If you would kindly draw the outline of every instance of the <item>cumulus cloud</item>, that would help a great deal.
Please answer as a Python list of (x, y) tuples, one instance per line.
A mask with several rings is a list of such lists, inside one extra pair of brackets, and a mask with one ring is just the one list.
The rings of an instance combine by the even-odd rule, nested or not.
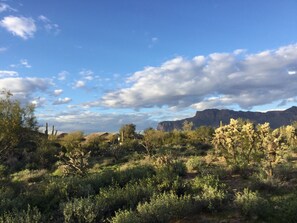
[(57, 105), (66, 104), (72, 101), (72, 99), (67, 97), (63, 98), (60, 98), (52, 103), (53, 105)]
[(24, 39), (33, 38), (34, 34), (35, 33), (37, 29), (35, 23), (35, 22), (32, 18), (22, 17), (10, 16), (6, 16), (8, 17), (4, 17), (0, 22), (0, 26), (1, 26), (7, 30), (9, 32), (16, 36), (18, 36)]
[(61, 95), (63, 92), (63, 90), (61, 89), (58, 89), (54, 90), (54, 95), (57, 96)]
[(0, 70), (0, 78), (7, 77), (11, 77), (18, 76), (18, 72), (14, 71), (6, 70)]
[(191, 59), (187, 59), (182, 57), (177, 57), (164, 63), (158, 67), (147, 67), (140, 71), (136, 72), (126, 80), (129, 87), (124, 88), (105, 94), (97, 104), (115, 108), (142, 108), (161, 107), (166, 106), (170, 107), (183, 108), (191, 106), (197, 109), (202, 109), (216, 107), (224, 107), (234, 105), (238, 105), (244, 109), (251, 109), (253, 106), (267, 104), (280, 100), (283, 100), (297, 96), (296, 88), (297, 84), (296, 67), (297, 69), (297, 44), (252, 54), (248, 54), (245, 50), (236, 50), (230, 53), (214, 53), (206, 56), (200, 55)]
[(81, 88), (85, 87), (86, 84), (85, 81), (79, 80), (75, 82), (74, 87), (75, 88)]
[(9, 78), (4, 78), (0, 79), (0, 89), (5, 89), (11, 91), (15, 98), (19, 100), (24, 103), (27, 103), (33, 100), (34, 96), (35, 93), (40, 92), (44, 92), (49, 88), (51, 84), (50, 80), (41, 78), (21, 78), (17, 77), (15, 78), (7, 77)]

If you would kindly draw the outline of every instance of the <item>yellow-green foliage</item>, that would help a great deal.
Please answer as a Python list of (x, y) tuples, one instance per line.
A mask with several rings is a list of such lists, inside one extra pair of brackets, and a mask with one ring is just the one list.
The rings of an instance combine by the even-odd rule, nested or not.
[(283, 160), (284, 154), (288, 147), (296, 140), (295, 129), (291, 126), (283, 127), (272, 131), (270, 128), (269, 123), (258, 125), (257, 128), (251, 123), (238, 120), (231, 119), (230, 124), (222, 126), (216, 129), (215, 132), (212, 143), (213, 143), (216, 154), (224, 157), (228, 165), (232, 167), (238, 167), (242, 169), (259, 164), (266, 170), (268, 175), (273, 175), (273, 170), (275, 166)]

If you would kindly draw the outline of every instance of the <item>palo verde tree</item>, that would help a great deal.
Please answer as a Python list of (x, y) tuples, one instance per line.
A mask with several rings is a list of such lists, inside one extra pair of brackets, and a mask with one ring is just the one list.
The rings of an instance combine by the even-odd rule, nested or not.
[(6, 161), (9, 157), (13, 157), (16, 151), (14, 150), (18, 147), (20, 147), (32, 139), (33, 133), (37, 131), (37, 122), (34, 113), (34, 106), (29, 104), (23, 107), (21, 105), (19, 101), (12, 99), (13, 94), (5, 90), (0, 93), (0, 161)]

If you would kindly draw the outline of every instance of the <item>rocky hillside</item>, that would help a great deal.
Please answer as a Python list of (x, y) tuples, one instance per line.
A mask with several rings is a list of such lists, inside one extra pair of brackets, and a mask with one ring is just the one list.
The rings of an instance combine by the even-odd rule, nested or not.
[(230, 118), (238, 119), (237, 118), (247, 119), (256, 123), (261, 123), (269, 122), (272, 128), (277, 128), (284, 125), (290, 125), (293, 121), (297, 121), (297, 107), (295, 106), (283, 111), (279, 111), (259, 112), (252, 112), (236, 111), (224, 109), (223, 110), (215, 109), (209, 109), (202, 111), (197, 111), (194, 117), (184, 119), (176, 121), (164, 121), (159, 123), (157, 127), (158, 130), (169, 131), (176, 129), (181, 129), (183, 124), (186, 120), (193, 123), (195, 129), (196, 128), (203, 125), (216, 127), (220, 125), (221, 120), (223, 124), (229, 123)]

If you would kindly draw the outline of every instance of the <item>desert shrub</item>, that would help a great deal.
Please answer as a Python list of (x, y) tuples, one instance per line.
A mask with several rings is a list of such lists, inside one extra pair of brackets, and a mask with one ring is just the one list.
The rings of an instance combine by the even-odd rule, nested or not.
[(168, 222), (174, 218), (180, 218), (185, 215), (189, 213), (192, 207), (192, 201), (189, 196), (185, 196), (179, 197), (172, 193), (162, 194), (156, 195), (149, 201), (151, 202), (146, 202), (137, 206), (137, 211), (140, 217), (140, 222)]
[(7, 212), (0, 216), (0, 223), (39, 223), (41, 220), (41, 214), (37, 208), (36, 207), (30, 208), (32, 207), (28, 206), (27, 210), (25, 210), (19, 211), (15, 210), (11, 212)]
[(205, 167), (205, 162), (200, 158), (202, 157), (194, 156), (196, 157), (192, 157), (187, 161), (186, 166), (188, 170), (188, 171), (192, 172), (193, 171), (201, 173)]
[(250, 189), (256, 191), (262, 191), (268, 193), (277, 193), (281, 188), (282, 182), (277, 178), (275, 176), (271, 177), (267, 176), (267, 175), (264, 170), (259, 170), (259, 171), (254, 173), (249, 179), (251, 183), (250, 185)]
[(246, 188), (241, 192), (237, 192), (235, 196), (235, 201), (234, 201), (236, 205), (240, 210), (243, 215), (247, 217), (254, 217), (265, 218), (268, 216), (269, 212), (269, 204), (267, 200), (261, 197), (257, 191), (255, 192), (251, 191), (247, 188)]
[(95, 222), (96, 217), (98, 211), (97, 210), (98, 208), (95, 201), (93, 197), (90, 197), (86, 198), (77, 198), (72, 201), (65, 203), (62, 205), (64, 218), (64, 222), (70, 223), (71, 222), (83, 222), (88, 223)]
[(295, 193), (280, 197), (273, 201), (274, 207), (275, 207), (271, 222), (289, 223), (293, 223), (297, 222), (297, 196), (296, 191)]
[(186, 168), (184, 164), (179, 161), (175, 161), (170, 164), (157, 168), (155, 176), (151, 178), (159, 192), (174, 191), (178, 194), (183, 194), (186, 188), (185, 182), (182, 180), (181, 176), (184, 176), (186, 172)]
[(114, 212), (120, 209), (126, 209), (135, 208), (139, 202), (147, 201), (152, 196), (154, 192), (154, 188), (151, 184), (137, 183), (131, 183), (126, 185), (126, 186), (122, 188), (118, 187), (111, 187), (106, 189), (102, 189), (96, 197), (96, 202), (99, 208), (100, 215), (105, 217), (114, 215)]
[(116, 172), (116, 174), (114, 178), (114, 181), (120, 185), (121, 186), (122, 186), (131, 181), (138, 181), (136, 180), (147, 178), (152, 176), (155, 175), (155, 171), (152, 165), (142, 165), (142, 166), (138, 166), (126, 169), (125, 170)]
[(120, 209), (135, 209), (138, 203), (146, 201), (152, 196), (155, 190), (152, 184), (149, 184), (149, 182), (144, 180), (140, 182), (126, 184), (124, 188), (117, 185), (112, 186), (107, 188), (102, 188), (99, 194), (94, 197), (78, 198), (68, 202), (62, 205), (65, 222), (93, 222), (104, 221), (106, 218), (114, 215), (114, 213)]
[(191, 188), (196, 200), (199, 201), (204, 202), (207, 208), (211, 210), (214, 209), (218, 209), (226, 198), (227, 194), (226, 192), (226, 188), (225, 184), (221, 183), (220, 182), (218, 178), (212, 175), (204, 175), (206, 176), (198, 177), (194, 178), (191, 182)]
[(117, 213), (115, 217), (110, 220), (110, 222), (117, 223), (131, 222), (131, 223), (135, 222), (144, 223), (152, 223), (150, 222), (161, 223), (168, 222), (173, 219), (179, 219), (187, 215), (193, 211), (193, 200), (188, 196), (183, 196), (179, 197), (173, 193), (164, 193), (162, 194), (154, 195), (149, 202), (147, 202), (138, 205), (136, 211), (132, 212), (133, 211), (121, 211)]
[(279, 166), (276, 167), (274, 172), (275, 176), (274, 177), (279, 179), (283, 181), (288, 181), (294, 178), (295, 178), (295, 171), (292, 163), (290, 162), (279, 165)]
[(114, 217), (109, 220), (109, 222), (114, 223), (139, 223), (140, 221), (139, 217), (132, 211), (130, 210), (121, 210), (117, 212), (116, 212)]

